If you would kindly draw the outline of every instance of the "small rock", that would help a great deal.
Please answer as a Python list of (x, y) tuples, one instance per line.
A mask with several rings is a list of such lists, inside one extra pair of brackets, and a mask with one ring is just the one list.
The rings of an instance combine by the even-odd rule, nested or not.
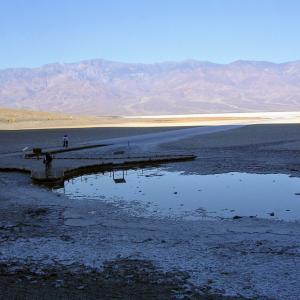
[(174, 192), (174, 194), (178, 194), (178, 192)]
[(48, 213), (48, 208), (31, 208), (26, 211), (26, 212), (29, 216), (33, 217), (38, 216), (42, 216)]
[(230, 275), (230, 272), (224, 271), (219, 273), (222, 275)]
[(275, 214), (276, 213), (272, 212), (268, 214), (271, 216), (275, 216)]
[(56, 280), (55, 283), (55, 287), (60, 287), (64, 285), (64, 281), (62, 280)]
[(235, 216), (231, 219), (241, 219), (243, 217), (241, 216), (235, 215), (237, 216)]
[(153, 240), (152, 238), (150, 238), (143, 240), (142, 243), (149, 242)]
[(60, 236), (61, 240), (66, 241), (71, 241), (72, 239), (72, 237), (68, 235), (64, 235)]
[(82, 285), (80, 286), (78, 286), (77, 289), (80, 290), (84, 289), (86, 287)]

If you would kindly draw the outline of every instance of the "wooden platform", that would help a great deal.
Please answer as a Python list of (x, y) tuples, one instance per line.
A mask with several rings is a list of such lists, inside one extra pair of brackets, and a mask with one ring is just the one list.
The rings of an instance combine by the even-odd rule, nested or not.
[(32, 180), (38, 183), (47, 184), (58, 184), (62, 183), (66, 179), (89, 173), (100, 171), (108, 171), (113, 169), (122, 168), (127, 168), (148, 166), (179, 161), (194, 160), (197, 156), (190, 154), (185, 155), (169, 155), (141, 157), (134, 157), (123, 159), (115, 159), (109, 160), (97, 161), (97, 163), (86, 164), (78, 167), (62, 169), (57, 169), (50, 167), (48, 167), (43, 170), (31, 170), (31, 176)]
[[(41, 156), (45, 155), (46, 151), (47, 152), (51, 154), (63, 153), (67, 152), (83, 150), (88, 149), (97, 148), (107, 146), (109, 146), (109, 144), (94, 144), (92, 145), (85, 145), (81, 146), (64, 148), (60, 148), (42, 149)], [(25, 153), (24, 158), (36, 158), (36, 154), (35, 154), (31, 152), (29, 153)]]

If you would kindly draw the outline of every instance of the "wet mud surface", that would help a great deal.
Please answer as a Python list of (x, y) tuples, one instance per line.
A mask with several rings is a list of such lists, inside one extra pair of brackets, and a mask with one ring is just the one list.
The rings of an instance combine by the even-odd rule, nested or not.
[(96, 270), (88, 269), (81, 266), (72, 266), (67, 269), (63, 266), (56, 265), (45, 268), (38, 274), (35, 273), (25, 268), (16, 268), (13, 272), (4, 264), (0, 265), (0, 299), (91, 299), (183, 299), (216, 300), (245, 299), (240, 297), (227, 297), (211, 293), (209, 285), (197, 288), (188, 282), (189, 275), (185, 272), (164, 272), (154, 266), (151, 262), (143, 260), (123, 259), (113, 261), (105, 262), (101, 272)]

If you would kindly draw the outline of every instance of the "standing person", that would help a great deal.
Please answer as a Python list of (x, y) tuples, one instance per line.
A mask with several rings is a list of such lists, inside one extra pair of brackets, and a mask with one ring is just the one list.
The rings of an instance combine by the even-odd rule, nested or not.
[(63, 147), (66, 148), (68, 147), (69, 141), (68, 136), (66, 133), (63, 138)]
[(69, 138), (67, 134), (66, 137), (66, 143), (65, 147), (68, 148), (69, 144)]

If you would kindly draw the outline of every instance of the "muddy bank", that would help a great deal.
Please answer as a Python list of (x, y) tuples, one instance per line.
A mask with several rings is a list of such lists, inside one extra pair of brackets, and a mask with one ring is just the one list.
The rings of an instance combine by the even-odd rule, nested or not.
[[(202, 299), (199, 295), (205, 296), (218, 295), (222, 298), (203, 298), (207, 299), (222, 299), (227, 296), (263, 299), (297, 299), (300, 292), (298, 281), (300, 270), (294, 266), (300, 263), (300, 228), (299, 223), (246, 218), (217, 221), (188, 221), (168, 219), (153, 219), (130, 215), (120, 207), (104, 202), (99, 199), (72, 200), (31, 184), (27, 175), (1, 173), (0, 180), (1, 201), (0, 248), (0, 262), (4, 268), (1, 279), (3, 292), (13, 296), (13, 288), (20, 287), (20, 294), (29, 293), (37, 280), (41, 293), (53, 295), (58, 292), (63, 298), (65, 294), (91, 296), (99, 292), (106, 293), (106, 286), (116, 288), (117, 295), (122, 294), (128, 298), (135, 293), (139, 294), (142, 289), (148, 291), (145, 295), (145, 299), (157, 298), (157, 294), (165, 295), (166, 299), (174, 296), (178, 297), (191, 290), (196, 299)], [(113, 275), (110, 282), (103, 278), (106, 264), (117, 265), (127, 266), (128, 276)], [(52, 285), (60, 284), (63, 279), (68, 285), (57, 289)], [(85, 275), (86, 270), (96, 270), (96, 274), (91, 277)], [(50, 280), (43, 277), (44, 269), (48, 278), (52, 273), (59, 274)], [(59, 265), (68, 275), (60, 275)], [(147, 267), (145, 273), (140, 266), (145, 263)], [(97, 278), (96, 282), (90, 281), (93, 276)], [(21, 279), (16, 283), (12, 282), (14, 278)], [(74, 277), (74, 285), (68, 278)], [(82, 285), (91, 287), (81, 290)], [(136, 278), (142, 281), (142, 285), (138, 282)]]
[(53, 265), (44, 268), (40, 274), (35, 273), (26, 268), (18, 269), (13, 272), (3, 264), (0, 268), (1, 272), (0, 279), (0, 290), (1, 294), (0, 299), (12, 299), (16, 298), (21, 299), (115, 299), (153, 299), (159, 294), (161, 299), (173, 299), (177, 293), (194, 298), (199, 295), (192, 286), (186, 285), (186, 279), (188, 276), (182, 272), (164, 273), (154, 267), (152, 263), (146, 261), (125, 259), (107, 262), (104, 264), (103, 271), (99, 271), (85, 268), (81, 266), (74, 266), (67, 268), (57, 265)]
[(148, 261), (131, 259), (119, 259), (117, 260), (105, 262), (101, 272), (94, 269), (88, 269), (81, 266), (73, 266), (68, 268), (58, 265), (52, 265), (44, 269), (43, 272), (38, 274), (31, 271), (25, 267), (21, 269), (19, 268), (12, 272), (4, 264), (0, 265), (0, 299), (73, 299), (162, 299), (179, 299), (220, 300), (241, 300), (246, 298), (225, 296), (218, 294), (211, 293), (209, 285), (204, 286), (200, 289), (194, 286), (188, 282), (189, 274), (181, 271), (164, 272)]

